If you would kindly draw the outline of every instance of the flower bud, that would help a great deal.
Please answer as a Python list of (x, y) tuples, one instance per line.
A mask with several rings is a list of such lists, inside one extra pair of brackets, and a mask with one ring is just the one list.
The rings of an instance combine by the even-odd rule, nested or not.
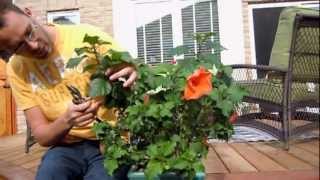
[(150, 99), (150, 95), (146, 94), (143, 96), (144, 105), (150, 104), (149, 103)]
[(237, 112), (233, 112), (233, 113), (229, 118), (229, 122), (232, 124), (234, 124), (236, 121), (238, 117), (238, 116)]

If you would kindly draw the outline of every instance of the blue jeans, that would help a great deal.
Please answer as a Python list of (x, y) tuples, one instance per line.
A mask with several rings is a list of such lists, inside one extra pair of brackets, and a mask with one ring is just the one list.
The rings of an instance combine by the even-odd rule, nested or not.
[(120, 168), (113, 177), (108, 175), (103, 165), (103, 157), (100, 152), (99, 147), (99, 143), (96, 141), (85, 141), (81, 142), (63, 146), (57, 146), (50, 148), (42, 158), (42, 161), (37, 171), (36, 180), (127, 180), (127, 172), (129, 168), (127, 167)]

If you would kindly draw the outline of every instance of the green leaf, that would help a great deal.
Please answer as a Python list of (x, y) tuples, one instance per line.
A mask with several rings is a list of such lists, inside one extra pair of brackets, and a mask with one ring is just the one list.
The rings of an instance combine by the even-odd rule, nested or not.
[(89, 43), (90, 45), (94, 45), (98, 43), (99, 37), (97, 36), (91, 36), (87, 34), (85, 34), (85, 36), (83, 40), (84, 43)]
[(111, 91), (111, 86), (109, 82), (105, 79), (101, 78), (97, 78), (93, 79), (90, 83), (90, 91), (89, 93), (90, 97), (104, 96), (108, 95)]
[(181, 138), (181, 137), (177, 135), (173, 135), (171, 138), (172, 141), (176, 142), (180, 142)]
[(109, 154), (113, 159), (117, 159), (121, 157), (127, 153), (126, 151), (121, 148), (117, 145), (113, 145), (109, 147), (108, 146), (107, 154)]
[(122, 53), (114, 50), (111, 50), (111, 55), (112, 61), (121, 61)]
[(104, 165), (107, 170), (108, 170), (108, 174), (111, 175), (113, 175), (114, 171), (119, 167), (118, 162), (116, 159), (107, 159), (107, 157), (104, 161)]
[(223, 71), (226, 75), (231, 76), (233, 71), (233, 69), (229, 66), (224, 66), (223, 69)]
[(175, 55), (179, 56), (180, 55), (187, 54), (189, 51), (191, 49), (186, 46), (182, 45), (180, 46), (178, 46), (170, 50), (169, 54), (173, 56)]
[(218, 101), (217, 104), (217, 108), (218, 106), (221, 110), (224, 116), (228, 117), (232, 111), (234, 107), (232, 102), (228, 100), (221, 100), (223, 101)]
[(158, 175), (162, 174), (163, 170), (163, 166), (162, 166), (161, 162), (153, 160), (151, 160), (147, 165), (145, 172), (145, 173), (147, 180), (152, 180)]
[(207, 45), (210, 49), (214, 49), (215, 54), (216, 53), (220, 53), (221, 51), (228, 50), (226, 48), (219, 44), (221, 43), (213, 41), (208, 41)]
[(70, 58), (68, 62), (67, 63), (66, 68), (74, 68), (79, 65), (80, 61), (81, 62), (83, 58), (81, 57), (76, 57), (74, 58)]
[(74, 50), (79, 57), (80, 55), (86, 53), (90, 53), (91, 52), (89, 47), (82, 47), (80, 48), (75, 48), (75, 50)]
[(168, 102), (168, 103), (163, 104), (165, 105), (161, 105), (160, 112), (160, 116), (163, 117), (172, 117), (171, 109), (175, 106), (174, 105), (172, 102)]
[(100, 122), (98, 123), (94, 123), (93, 130), (96, 134), (96, 135), (98, 138), (99, 139), (104, 138), (104, 137), (106, 133), (110, 128), (110, 125), (104, 122)]
[(229, 96), (229, 98), (232, 102), (236, 103), (240, 102), (245, 95), (249, 95), (247, 94), (249, 93), (242, 88), (238, 86), (234, 85), (233, 84), (230, 88), (229, 86), (228, 92), (227, 92)]
[(131, 159), (137, 162), (141, 161), (145, 156), (146, 155), (142, 152), (132, 151), (130, 155)]
[(97, 44), (102, 45), (108, 45), (112, 43), (99, 39)]
[(200, 161), (196, 161), (193, 165), (194, 170), (197, 172), (204, 172), (205, 170), (203, 163), (199, 160)]
[(161, 147), (162, 153), (163, 156), (167, 156), (173, 153), (175, 149), (176, 145), (176, 142), (171, 141), (167, 141), (169, 142), (165, 142)]
[(150, 103), (149, 107), (145, 113), (147, 117), (150, 117), (159, 118), (160, 112), (161, 109), (160, 109), (159, 105), (151, 104)]
[(149, 145), (147, 149), (147, 155), (151, 157), (152, 158), (154, 158), (158, 156), (159, 155), (159, 151), (158, 146), (154, 145)]
[(218, 89), (214, 88), (210, 93), (209, 96), (211, 99), (217, 102), (220, 100), (219, 93)]
[(121, 60), (126, 62), (129, 63), (133, 64), (135, 61), (132, 57), (129, 52), (125, 51), (126, 52), (121, 52)]
[(171, 165), (172, 163), (172, 168), (175, 169), (182, 170), (187, 168), (190, 164), (189, 162), (181, 158), (179, 158), (175, 160), (170, 162)]
[(110, 65), (110, 57), (107, 55), (101, 58), (100, 59), (100, 64), (102, 65), (103, 69), (107, 69)]
[(83, 68), (83, 72), (90, 71), (90, 70), (94, 70), (95, 69), (97, 65), (95, 64), (90, 64), (88, 65)]
[(190, 145), (191, 150), (195, 152), (195, 153), (199, 153), (203, 151), (204, 148), (202, 144), (203, 143), (197, 142), (193, 143)]
[(186, 150), (185, 148), (185, 152), (181, 155), (181, 158), (183, 158), (189, 161), (194, 161), (197, 156), (197, 154), (193, 151), (192, 150), (187, 148)]

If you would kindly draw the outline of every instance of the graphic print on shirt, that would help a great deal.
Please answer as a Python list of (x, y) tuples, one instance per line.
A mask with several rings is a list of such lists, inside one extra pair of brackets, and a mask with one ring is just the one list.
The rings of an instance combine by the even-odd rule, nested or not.
[(64, 78), (65, 68), (64, 58), (60, 56), (59, 56), (55, 58), (54, 57), (53, 61), (55, 65), (59, 72), (60, 76), (62, 79)]

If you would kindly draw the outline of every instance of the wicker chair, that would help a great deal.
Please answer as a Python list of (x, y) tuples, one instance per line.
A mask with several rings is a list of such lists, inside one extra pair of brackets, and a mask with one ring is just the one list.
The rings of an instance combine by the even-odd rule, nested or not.
[[(249, 95), (245, 98), (243, 103), (238, 107), (239, 117), (236, 125), (248, 126), (262, 130), (267, 132), (281, 141), (283, 141), (286, 149), (289, 149), (289, 141), (301, 137), (301, 134), (309, 132), (319, 129), (319, 51), (319, 36), (319, 11), (314, 10), (290, 7), (283, 10), (280, 15), (279, 19), (279, 23), (272, 50), (269, 66), (261, 65), (232, 65), (235, 83), (245, 88), (249, 91)], [(318, 136), (318, 132), (314, 133)]]
[(25, 153), (29, 153), (29, 148), (30, 150), (31, 146), (33, 146), (36, 142), (33, 135), (32, 134), (31, 129), (28, 123), (29, 122), (26, 122), (27, 128), (26, 136), (25, 149)]

